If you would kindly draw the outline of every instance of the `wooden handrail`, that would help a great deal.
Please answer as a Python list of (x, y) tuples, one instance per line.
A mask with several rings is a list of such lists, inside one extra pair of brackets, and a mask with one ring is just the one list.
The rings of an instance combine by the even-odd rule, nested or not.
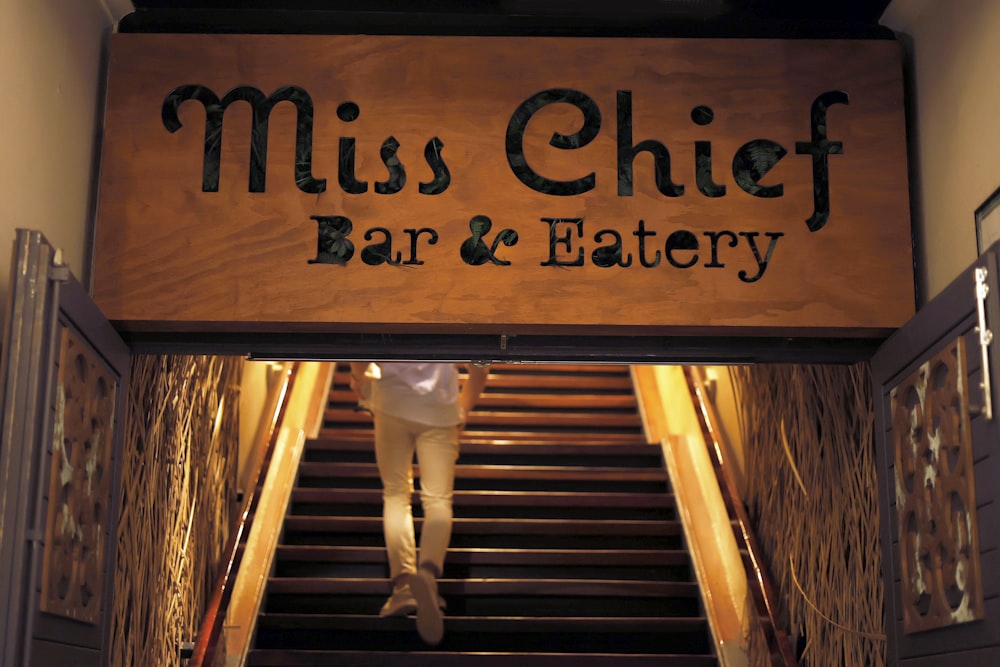
[(788, 634), (780, 620), (777, 605), (777, 595), (770, 577), (763, 552), (754, 532), (747, 511), (732, 474), (728, 469), (720, 440), (719, 419), (711, 402), (707, 397), (702, 378), (694, 367), (684, 367), (691, 396), (713, 464), (720, 488), (728, 504), (731, 517), (738, 523), (740, 536), (749, 558), (748, 577), (758, 618), (768, 644), (771, 655), (779, 657), (785, 667), (798, 667)]
[(224, 552), (225, 560), (216, 581), (187, 667), (210, 667), (213, 663), (232, 591), (232, 584), (238, 571), (241, 559), (240, 547), (249, 531), (253, 513), (259, 500), (259, 494), (274, 451), (280, 429), (298, 370), (298, 364), (292, 364), (291, 368), (285, 371), (278, 392), (278, 397), (268, 427), (266, 449), (252, 477), (256, 481), (248, 490), (243, 502), (238, 521), (231, 534)]

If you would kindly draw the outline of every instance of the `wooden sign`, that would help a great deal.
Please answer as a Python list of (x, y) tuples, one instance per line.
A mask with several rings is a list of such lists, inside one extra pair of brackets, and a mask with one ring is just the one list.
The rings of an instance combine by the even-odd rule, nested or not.
[(120, 34), (112, 40), (93, 291), (101, 309), (123, 329), (206, 331), (615, 332), (868, 336), (886, 333), (911, 317), (914, 303), (900, 46), (892, 41)]

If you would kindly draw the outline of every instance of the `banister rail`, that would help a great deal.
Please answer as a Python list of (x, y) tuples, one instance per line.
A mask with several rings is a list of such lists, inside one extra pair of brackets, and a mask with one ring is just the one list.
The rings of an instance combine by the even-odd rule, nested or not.
[(787, 632), (780, 619), (777, 602), (778, 598), (769, 574), (764, 554), (754, 532), (745, 506), (723, 452), (723, 444), (720, 440), (719, 418), (709, 398), (699, 370), (694, 367), (684, 367), (687, 382), (718, 481), (732, 517), (738, 524), (740, 537), (748, 554), (747, 573), (756, 612), (772, 658), (779, 658), (785, 667), (797, 667), (797, 661)]
[(251, 477), (255, 482), (246, 492), (238, 519), (224, 551), (225, 559), (224, 564), (217, 578), (187, 667), (211, 667), (214, 663), (215, 655), (232, 591), (232, 586), (242, 558), (240, 547), (248, 534), (254, 511), (259, 500), (259, 491), (262, 487), (278, 439), (279, 429), (285, 413), (298, 370), (299, 364), (293, 364), (284, 372), (277, 390), (278, 395), (267, 429), (266, 448)]

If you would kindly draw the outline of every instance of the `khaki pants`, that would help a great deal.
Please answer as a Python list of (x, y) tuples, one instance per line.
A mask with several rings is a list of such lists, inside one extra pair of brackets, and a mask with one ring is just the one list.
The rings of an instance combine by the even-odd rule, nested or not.
[(414, 452), (419, 466), (421, 503), (424, 515), (420, 539), (419, 564), (434, 564), (439, 574), (443, 572), (444, 561), (452, 530), (452, 503), (455, 464), (458, 458), (458, 427), (435, 427), (383, 414), (375, 414), (376, 460), (383, 487), (383, 526), (391, 577), (395, 581), (402, 573), (415, 573), (418, 566), (412, 510)]

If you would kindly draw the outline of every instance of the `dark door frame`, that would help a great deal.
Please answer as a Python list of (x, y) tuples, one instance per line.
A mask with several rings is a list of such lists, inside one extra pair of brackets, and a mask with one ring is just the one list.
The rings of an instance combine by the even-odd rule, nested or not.
[(710, 336), (641, 335), (491, 334), (420, 334), (371, 331), (363, 333), (122, 333), (123, 338), (136, 354), (195, 354), (240, 355), (255, 360), (362, 360), (374, 358), (389, 360), (466, 361), (470, 360), (512, 363), (554, 362), (636, 364), (703, 364), (734, 365), (754, 363), (852, 363), (869, 360), (886, 338)]

